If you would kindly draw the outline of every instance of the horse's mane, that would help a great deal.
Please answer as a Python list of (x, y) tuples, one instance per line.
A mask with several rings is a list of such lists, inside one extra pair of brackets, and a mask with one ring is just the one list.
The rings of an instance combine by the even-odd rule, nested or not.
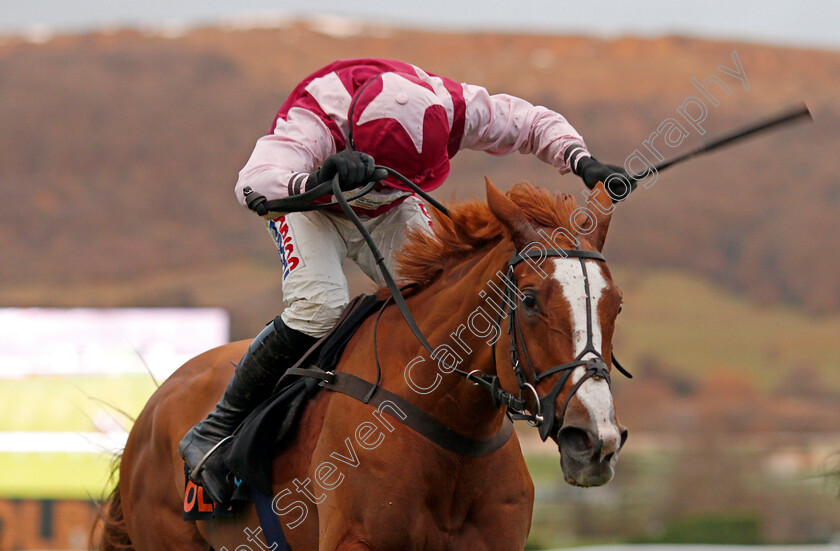
[[(410, 230), (397, 260), (398, 270), (403, 283), (424, 287), (439, 277), (447, 264), (470, 255), (482, 247), (498, 242), (504, 235), (504, 228), (484, 201), (472, 200), (457, 204), (449, 208), (451, 219), (435, 210), (433, 214), (435, 221), (432, 234), (424, 230)], [(578, 232), (571, 227), (571, 218), (578, 204), (571, 194), (557, 194), (524, 182), (514, 186), (506, 195), (526, 213), (535, 227), (564, 228), (574, 234)]]

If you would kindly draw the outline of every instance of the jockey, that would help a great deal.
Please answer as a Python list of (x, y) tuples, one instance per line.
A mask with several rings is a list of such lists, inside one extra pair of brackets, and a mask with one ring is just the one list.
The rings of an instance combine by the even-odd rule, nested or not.
[[(354, 225), (339, 209), (284, 213), (282, 200), (302, 193), (338, 175), (342, 190), (350, 190), (373, 180), (380, 181), (375, 190), (351, 203), (385, 258), (385, 265), (391, 270), (407, 228), (430, 229), (431, 221), (422, 202), (404, 184), (381, 170), (374, 170), (374, 163), (394, 169), (428, 192), (444, 183), (450, 169), (450, 159), (461, 149), (481, 150), (492, 154), (531, 153), (564, 173), (573, 172), (591, 189), (601, 180), (614, 200), (624, 199), (633, 184), (621, 168), (601, 164), (590, 155), (581, 136), (561, 114), (506, 94), (490, 95), (485, 88), (436, 76), (408, 63), (381, 59), (354, 59), (335, 62), (307, 77), (294, 89), (277, 114), (268, 134), (258, 139), (252, 155), (240, 173), (235, 192), (240, 203), (264, 218), (283, 262), (282, 290), (285, 309), (256, 337), (237, 366), (234, 375), (216, 409), (186, 434), (177, 449), (191, 470), (191, 478), (202, 485), (216, 502), (227, 503), (231, 491), (224, 474), (201, 468), (203, 461), (257, 404), (269, 396), (278, 378), (319, 338), (330, 330), (351, 299), (341, 263), (349, 257), (378, 284), (385, 285), (374, 259)], [(620, 175), (626, 184), (609, 187)]]

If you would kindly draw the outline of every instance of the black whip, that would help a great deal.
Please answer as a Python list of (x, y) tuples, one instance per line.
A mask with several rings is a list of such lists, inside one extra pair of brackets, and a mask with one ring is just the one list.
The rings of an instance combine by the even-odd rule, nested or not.
[(773, 116), (737, 130), (731, 133), (708, 142), (694, 149), (658, 164), (647, 172), (658, 172), (675, 164), (696, 156), (719, 148), (725, 145), (735, 142), (762, 131), (778, 126), (794, 122), (801, 118), (814, 119), (804, 102), (795, 107)]

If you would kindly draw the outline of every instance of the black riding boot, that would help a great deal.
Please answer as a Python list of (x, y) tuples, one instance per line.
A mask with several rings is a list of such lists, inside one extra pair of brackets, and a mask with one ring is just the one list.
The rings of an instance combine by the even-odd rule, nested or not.
[(221, 399), (212, 412), (185, 435), (178, 447), (178, 453), (185, 461), (191, 470), (190, 479), (203, 486), (206, 493), (217, 503), (227, 505), (232, 491), (226, 477), (227, 473), (208, 468), (205, 461), (225, 438), (231, 435), (252, 409), (258, 405), (270, 395), (276, 383), (287, 368), (292, 366), (317, 339), (287, 327), (278, 316), (253, 341), (237, 366), (234, 374)]

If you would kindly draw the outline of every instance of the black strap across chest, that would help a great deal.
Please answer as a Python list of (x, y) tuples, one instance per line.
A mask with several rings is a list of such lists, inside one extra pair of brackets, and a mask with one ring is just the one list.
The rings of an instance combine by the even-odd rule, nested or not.
[(427, 412), (401, 397), (381, 387), (346, 372), (338, 372), (324, 371), (316, 367), (310, 368), (290, 368), (286, 373), (293, 375), (311, 377), (321, 381), (321, 386), (326, 390), (343, 394), (365, 403), (387, 414), (448, 451), (467, 456), (478, 457), (492, 453), (505, 445), (513, 434), (513, 423), (506, 418), (499, 431), (491, 438), (484, 440), (477, 440), (458, 433), (442, 424)]

